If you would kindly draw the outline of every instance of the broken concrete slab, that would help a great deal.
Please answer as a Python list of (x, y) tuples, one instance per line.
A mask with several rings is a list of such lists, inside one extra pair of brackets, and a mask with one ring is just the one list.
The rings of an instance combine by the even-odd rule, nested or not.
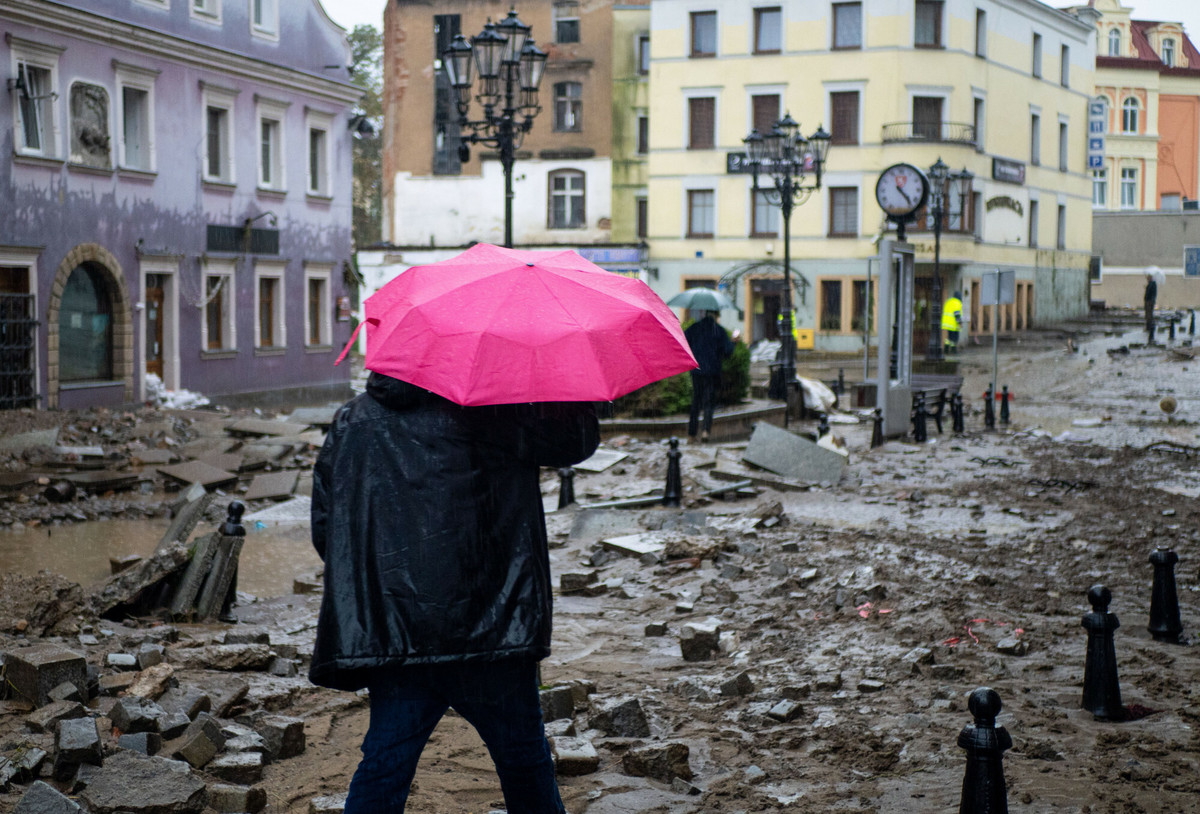
[(7, 491), (15, 491), (37, 483), (39, 478), (43, 476), (41, 473), (31, 472), (0, 472), (0, 490)]
[(77, 487), (86, 489), (93, 493), (128, 490), (136, 487), (141, 483), (150, 480), (136, 473), (105, 470), (64, 474), (61, 479), (71, 482)]
[(130, 461), (132, 465), (139, 466), (152, 466), (176, 463), (180, 458), (179, 454), (171, 450), (159, 449), (147, 449), (132, 452), (130, 456)]
[(13, 810), (13, 814), (74, 814), (82, 811), (81, 807), (68, 797), (64, 795), (45, 782), (38, 780), (24, 794)]
[(822, 447), (812, 441), (765, 422), (761, 422), (756, 425), (742, 458), (746, 462), (788, 478), (811, 482), (836, 484), (840, 479), (847, 465), (846, 457)]
[(246, 456), (240, 452), (230, 452), (214, 453), (216, 452), (194, 457), (194, 460), (208, 465), (217, 469), (235, 473), (240, 471), (242, 467)]
[(299, 470), (286, 470), (282, 471), (256, 475), (252, 481), (247, 492), (243, 496), (244, 501), (265, 499), (282, 500), (291, 497), (295, 489), (299, 475)]
[(52, 428), (21, 433), (0, 439), (0, 452), (10, 452), (19, 454), (38, 447), (54, 447), (58, 443), (59, 428)]
[(601, 546), (608, 550), (636, 557), (640, 557), (647, 554), (660, 555), (666, 548), (666, 537), (661, 533), (652, 531), (635, 534), (604, 538), (600, 540)]
[(186, 771), (180, 771), (177, 763), (162, 758), (142, 755), (131, 751), (123, 750), (111, 755), (80, 796), (92, 814), (199, 814), (205, 809), (206, 787), (203, 781)]
[(340, 794), (316, 797), (310, 800), (309, 805), (308, 814), (343, 814), (347, 796), (346, 792)]
[(322, 407), (302, 407), (294, 409), (291, 414), (286, 417), (288, 423), (293, 424), (319, 427), (324, 430), (331, 426), (337, 411), (341, 405), (329, 405)]
[(308, 430), (308, 424), (293, 423), (281, 421), (246, 418), (227, 425), (225, 429), (230, 435), (239, 436), (288, 436), (300, 434)]
[(205, 511), (214, 498), (202, 485), (196, 484), (186, 489), (182, 497), (182, 502), (178, 505), (171, 523), (158, 544), (156, 551), (161, 550), (173, 543), (186, 543), (200, 521)]
[(175, 668), (169, 664), (160, 662), (147, 667), (135, 675), (134, 679), (126, 689), (127, 694), (153, 700), (163, 695), (173, 678)]
[(311, 515), (311, 497), (301, 496), (292, 499), (244, 516), (243, 523), (248, 529), (259, 522), (269, 525), (276, 524), (309, 523)]
[(202, 462), (193, 460), (186, 463), (157, 467), (157, 471), (167, 477), (184, 484), (198, 483), (206, 489), (224, 488), (237, 482), (237, 475)]
[(50, 642), (7, 652), (4, 659), (5, 679), (15, 697), (26, 700), (37, 708), (50, 702), (49, 692), (67, 680), (75, 685), (85, 698), (88, 684), (86, 663), (83, 655)]
[(234, 645), (212, 645), (194, 648), (174, 648), (169, 655), (170, 661), (178, 668), (191, 668), (229, 671), (264, 670), (269, 666), (273, 656), (268, 646), (259, 644), (238, 644)]
[(180, 570), (188, 560), (188, 548), (178, 543), (171, 543), (155, 552), (151, 558), (132, 568), (110, 577), (88, 600), (92, 613), (101, 616), (120, 606), (134, 605), (147, 593), (164, 579)]
[(190, 553), (188, 564), (168, 607), (173, 615), (178, 616), (191, 612), (198, 596), (210, 572), (211, 566), (220, 545), (221, 535), (215, 531), (196, 538), (188, 548)]
[(605, 449), (598, 449), (587, 459), (574, 465), (575, 469), (588, 472), (601, 472), (605, 470), (628, 457), (628, 453)]

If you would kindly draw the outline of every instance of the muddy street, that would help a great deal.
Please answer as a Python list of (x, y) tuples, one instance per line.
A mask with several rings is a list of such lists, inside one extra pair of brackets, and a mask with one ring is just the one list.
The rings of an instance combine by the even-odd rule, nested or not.
[[(896, 440), (870, 450), (870, 422), (833, 425), (850, 454), (836, 484), (784, 478), (745, 465), (746, 443), (682, 445), (683, 506), (587, 509), (588, 505), (661, 493), (668, 468), (665, 444), (629, 436), (606, 438), (607, 462), (574, 478), (577, 505), (557, 510), (559, 476), (542, 474), (556, 595), (553, 653), (543, 665), (543, 700), (567, 809), (575, 814), (731, 812), (921, 812), (957, 809), (966, 759), (955, 738), (972, 719), (966, 697), (978, 687), (992, 687), (1004, 703), (997, 721), (1013, 738), (1003, 763), (1013, 812), (1200, 812), (1200, 653), (1194, 645), (1155, 641), (1147, 629), (1155, 547), (1173, 549), (1184, 637), (1200, 636), (1200, 507), (1200, 385), (1189, 345), (1141, 348), (1140, 335), (1096, 324), (1069, 347), (1059, 334), (1001, 350), (999, 382), (1013, 391), (1012, 425), (984, 433), (981, 396), (991, 375), (991, 348), (967, 348), (961, 368), (969, 411), (965, 435), (931, 432), (928, 444)], [(82, 655), (100, 696), (68, 714), (95, 720), (102, 767), (113, 765), (134, 689), (170, 716), (203, 694), (208, 711), (187, 716), (193, 740), (207, 714), (221, 734), (208, 760), (188, 759), (187, 733), (162, 733), (160, 756), (181, 756), (196, 795), (172, 809), (127, 799), (122, 810), (332, 812), (353, 771), (367, 720), (367, 698), (315, 688), (304, 679), (320, 595), (309, 593), (315, 568), (302, 508), (320, 426), (289, 426), (284, 435), (229, 432), (246, 415), (146, 413), (79, 417), (53, 441), (6, 453), (6, 477), (58, 480), (59, 447), (102, 447), (89, 472), (140, 473), (134, 483), (52, 504), (38, 480), (7, 487), (0, 501), (0, 559), (5, 573), (0, 645), (7, 669), (32, 648), (53, 645)], [(150, 555), (171, 522), (184, 485), (134, 459), (153, 450), (179, 452), (179, 463), (222, 454), (232, 474), (195, 529), (198, 535), (216, 529), (231, 498), (244, 497), (258, 475), (296, 472), (292, 489), (248, 502), (235, 623), (195, 623), (148, 613), (117, 621), (88, 615), (88, 586), (109, 576), (109, 559)], [(99, 812), (103, 780), (84, 760), (71, 768), (44, 712), (11, 693), (0, 704), (0, 812), (11, 812), (38, 776)], [(452, 714), (441, 722), (422, 760), (409, 810), (453, 814), (499, 810), (504, 803), (488, 755), (470, 726)], [(1099, 721), (1082, 708), (1089, 587), (1109, 588), (1120, 689), (1130, 721)], [(303, 743), (283, 750), (271, 737), (299, 720)], [(36, 413), (4, 437), (49, 430)], [(34, 768), (4, 772), (40, 750), (45, 758)], [(256, 790), (233, 809), (228, 787)], [(729, 473), (753, 482), (735, 489)]]

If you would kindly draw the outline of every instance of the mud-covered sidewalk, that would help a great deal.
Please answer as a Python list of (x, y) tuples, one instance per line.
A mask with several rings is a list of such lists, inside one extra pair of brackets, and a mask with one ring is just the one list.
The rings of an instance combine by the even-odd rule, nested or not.
[[(972, 349), (962, 364), (970, 413), (965, 436), (935, 433), (926, 445), (895, 441), (871, 451), (869, 423), (833, 426), (851, 452), (846, 472), (836, 485), (771, 481), (741, 462), (745, 444), (682, 445), (683, 507), (586, 509), (586, 505), (661, 493), (666, 476), (666, 446), (630, 438), (609, 439), (612, 464), (575, 475), (576, 506), (555, 511), (559, 477), (544, 473), (556, 589), (554, 652), (542, 666), (548, 727), (559, 755), (562, 792), (570, 812), (922, 812), (957, 808), (966, 758), (955, 739), (971, 718), (965, 699), (976, 687), (992, 686), (1004, 702), (999, 721), (1014, 738), (1004, 762), (1013, 812), (1200, 812), (1200, 654), (1195, 646), (1154, 641), (1147, 630), (1154, 547), (1171, 547), (1181, 558), (1176, 574), (1185, 637), (1200, 637), (1198, 534), (1200, 382), (1189, 346), (1138, 348), (1138, 335), (1097, 335), (1003, 349), (999, 381), (1014, 392), (1011, 426), (984, 433), (980, 399), (992, 367), (990, 353)], [(100, 768), (65, 769), (54, 730), (17, 698), (0, 702), (0, 754), (15, 764), (36, 749), (46, 753), (37, 769), (11, 775), (0, 812), (12, 811), (37, 774), (94, 811), (234, 811), (233, 803), (270, 812), (333, 811), (353, 772), (368, 715), (365, 698), (313, 688), (303, 679), (319, 596), (291, 595), (259, 601), (242, 594), (235, 624), (188, 624), (145, 617), (120, 623), (68, 614), (41, 629), (27, 618), (23, 635), (1, 619), (0, 653), (51, 644), (82, 654), (102, 695), (72, 714), (95, 721)], [(170, 674), (142, 691), (167, 714), (183, 710), (194, 738), (207, 714), (221, 734), (208, 761), (188, 761), (178, 735), (162, 739), (162, 756), (181, 755), (194, 795), (170, 808), (100, 801), (98, 771), (131, 771), (113, 721), (128, 721), (132, 682)], [(473, 730), (452, 714), (441, 723), (424, 757), (409, 809), (415, 812), (486, 812), (504, 807), (489, 758)], [(1089, 586), (1110, 588), (1121, 692), (1136, 720), (1103, 723), (1081, 708)], [(719, 474), (745, 471), (756, 483), (718, 497), (700, 497), (733, 483)], [(289, 719), (302, 721), (303, 747), (277, 748)], [(73, 589), (46, 575), (34, 593)], [(184, 708), (197, 694), (209, 696), (207, 713)], [(255, 790), (234, 801), (229, 787)]]

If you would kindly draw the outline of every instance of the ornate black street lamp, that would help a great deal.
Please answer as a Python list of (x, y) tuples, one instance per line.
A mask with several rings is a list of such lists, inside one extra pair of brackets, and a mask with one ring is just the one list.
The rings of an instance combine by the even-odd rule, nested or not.
[[(785, 411), (785, 427), (790, 413), (790, 395), (795, 385), (795, 345), (793, 333), (793, 314), (790, 257), (790, 217), (794, 207), (805, 202), (821, 185), (821, 177), (832, 137), (821, 126), (807, 138), (799, 133), (799, 124), (786, 113), (768, 134), (760, 134), (754, 129), (744, 140), (753, 177), (754, 195), (762, 191), (768, 203), (780, 207), (783, 225), (784, 255), (784, 285), (781, 318), (784, 393), (788, 407)], [(771, 179), (773, 186), (761, 191), (759, 187), (759, 172), (766, 174)]]
[[(460, 161), (469, 160), (469, 144), (483, 144), (497, 149), (505, 177), (505, 247), (512, 248), (512, 170), (516, 152), (541, 109), (538, 103), (538, 91), (548, 55), (538, 48), (530, 37), (531, 27), (520, 21), (515, 10), (511, 9), (503, 21), (496, 23), (488, 22), (482, 31), (468, 42), (460, 33), (441, 56), (450, 85), (456, 90), (460, 130), (464, 133), (459, 149)], [(472, 69), (478, 73), (478, 90), (475, 97), (484, 110), (482, 120), (469, 120), (468, 112), (473, 86)]]
[(940, 261), (940, 238), (950, 198), (954, 195), (960, 196), (959, 212), (960, 224), (964, 224), (966, 216), (966, 199), (974, 174), (964, 168), (961, 172), (951, 173), (948, 166), (939, 157), (936, 163), (930, 167), (928, 172), (929, 188), (929, 206), (934, 235), (934, 270), (930, 298), (930, 328), (926, 359), (931, 362), (944, 360), (943, 346), (941, 338), (943, 307)]

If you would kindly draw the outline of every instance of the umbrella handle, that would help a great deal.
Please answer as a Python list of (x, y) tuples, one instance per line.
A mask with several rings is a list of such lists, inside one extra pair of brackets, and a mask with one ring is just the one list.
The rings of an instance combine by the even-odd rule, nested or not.
[(375, 318), (369, 318), (360, 322), (355, 328), (348, 342), (334, 364), (336, 366), (343, 361), (356, 341), (359, 333), (366, 324), (370, 323), (374, 326), (378, 326), (379, 320)]

